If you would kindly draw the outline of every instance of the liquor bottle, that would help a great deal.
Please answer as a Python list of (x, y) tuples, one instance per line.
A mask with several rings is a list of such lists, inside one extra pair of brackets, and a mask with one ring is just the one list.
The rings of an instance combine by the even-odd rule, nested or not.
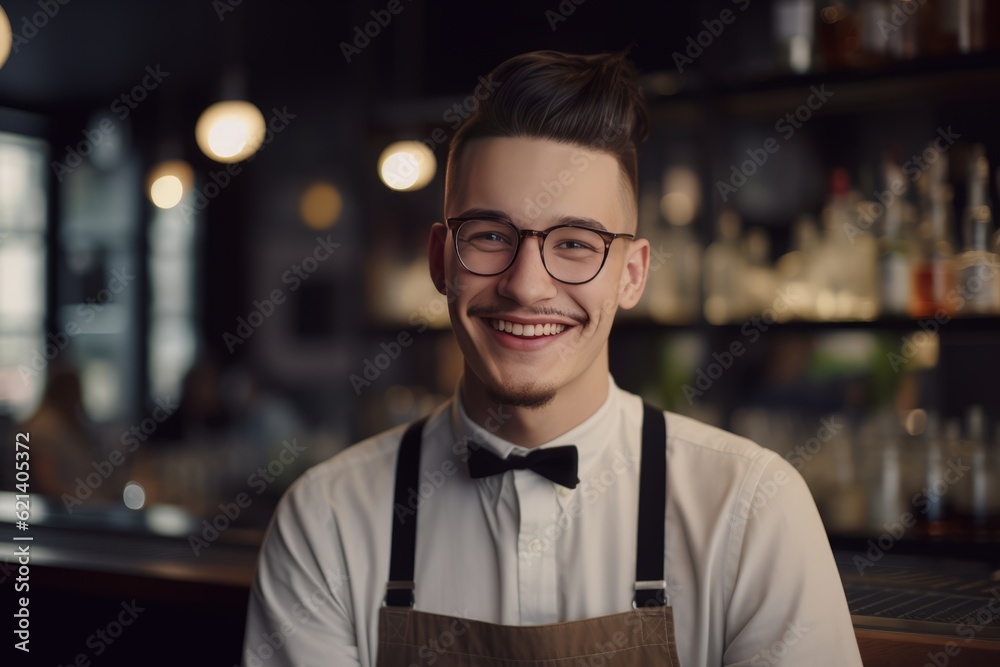
[(815, 0), (776, 0), (773, 6), (774, 38), (778, 48), (779, 69), (801, 74), (809, 71), (812, 68), (815, 18)]
[(820, 239), (815, 220), (811, 216), (803, 215), (794, 223), (792, 237), (792, 249), (780, 258), (776, 264), (780, 284), (784, 293), (789, 295), (791, 314), (798, 319), (812, 320), (816, 319), (816, 300), (819, 284), (817, 280), (818, 263), (817, 259), (820, 245)]
[(906, 193), (906, 180), (899, 165), (887, 160), (884, 165), (885, 193), (883, 220), (884, 224), (879, 263), (881, 310), (883, 314), (894, 315), (907, 315), (910, 300), (911, 280), (911, 266), (915, 251), (908, 233), (907, 223), (910, 217), (910, 207), (904, 198)]
[(922, 219), (917, 231), (919, 254), (913, 266), (909, 314), (915, 318), (933, 317), (940, 312), (951, 314), (954, 308), (954, 252), (950, 229), (951, 189), (944, 181), (947, 170), (946, 156), (941, 155), (923, 175), (918, 183), (920, 194)]
[(870, 66), (879, 66), (886, 63), (888, 52), (888, 42), (885, 27), (889, 22), (889, 18), (891, 7), (885, 0), (860, 0), (858, 6), (858, 17), (860, 45), (864, 62)]
[(945, 447), (940, 430), (938, 416), (932, 413), (928, 415), (928, 419), (924, 434), (925, 454), (925, 463), (922, 493), (925, 500), (922, 506), (927, 524), (927, 531), (930, 535), (939, 536), (946, 533), (944, 496), (939, 491), (946, 488), (946, 482), (944, 476), (946, 469), (944, 451)]
[(988, 523), (991, 506), (991, 490), (988, 462), (988, 451), (985, 440), (986, 413), (982, 405), (974, 405), (967, 410), (966, 425), (966, 438), (953, 445), (953, 455), (957, 454), (957, 467), (961, 472), (956, 474), (957, 479), (954, 483), (954, 499), (958, 510), (959, 520), (964, 530), (974, 533), (982, 533)]
[[(776, 273), (770, 262), (770, 241), (764, 229), (756, 227), (748, 230), (743, 242), (744, 277), (740, 284), (744, 297), (744, 302), (748, 311), (759, 312), (773, 307), (778, 286)], [(786, 308), (782, 308), (779, 313), (775, 308), (777, 317), (782, 320), (791, 319), (791, 312)]]
[(988, 193), (989, 167), (983, 146), (979, 145), (974, 148), (969, 170), (968, 199), (964, 220), (965, 249), (956, 260), (957, 286), (962, 312), (981, 314), (1000, 314), (1000, 259), (995, 251), (990, 248), (993, 225), (991, 207)]
[(822, 320), (864, 320), (873, 319), (877, 312), (876, 296), (874, 291), (877, 259), (877, 247), (871, 234), (857, 232), (859, 196), (857, 192), (850, 190), (848, 172), (843, 169), (835, 169), (831, 175), (831, 195), (822, 212), (824, 232), (820, 263), (824, 274), (816, 306)]
[[(862, 10), (866, 8), (863, 0), (857, 12), (840, 0), (826, 0), (819, 11), (819, 20), (817, 24), (817, 41), (824, 69), (829, 70), (860, 67), (866, 65), (867, 59), (863, 48), (866, 41), (862, 31)], [(881, 0), (869, 4), (882, 4)], [(881, 40), (883, 45), (886, 40)]]
[(882, 529), (885, 525), (898, 520), (904, 509), (902, 472), (900, 446), (900, 430), (898, 422), (892, 414), (884, 414), (878, 422), (879, 437), (874, 451), (878, 457), (876, 467), (877, 477), (871, 491), (871, 500), (869, 508), (870, 528), (878, 530)]
[(714, 325), (735, 321), (748, 313), (743, 299), (742, 282), (744, 274), (744, 258), (739, 245), (741, 222), (739, 215), (731, 209), (724, 209), (720, 215), (718, 221), (719, 238), (706, 249), (705, 256), (704, 290), (705, 294), (704, 312), (706, 320)]
[(638, 308), (624, 312), (636, 316), (646, 316), (658, 322), (676, 324), (689, 324), (697, 320), (701, 305), (701, 247), (691, 229), (694, 213), (693, 207), (680, 211), (665, 204), (667, 197), (661, 197), (655, 185), (649, 184), (640, 198), (640, 227), (651, 246), (649, 273), (645, 293)]

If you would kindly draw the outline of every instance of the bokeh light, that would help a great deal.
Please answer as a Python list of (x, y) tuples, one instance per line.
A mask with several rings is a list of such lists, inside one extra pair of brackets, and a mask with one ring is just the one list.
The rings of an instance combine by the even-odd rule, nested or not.
[(10, 54), (12, 46), (12, 36), (13, 38), (12, 28), (8, 17), (2, 7), (0, 7), (0, 69), (5, 64)]
[(424, 143), (413, 141), (404, 141), (391, 144), (381, 154), (378, 165), (379, 175), (383, 183), (391, 189), (401, 191), (412, 191), (421, 189), (431, 182), (436, 172), (436, 160), (432, 151)]
[(300, 199), (299, 208), (300, 216), (307, 226), (314, 229), (325, 229), (335, 224), (341, 215), (343, 206), (342, 196), (336, 186), (326, 182), (317, 182), (307, 188)]
[(160, 208), (167, 209), (172, 208), (180, 203), (185, 193), (193, 187), (193, 173), (191, 168), (186, 162), (179, 160), (172, 160), (157, 165), (150, 173), (147, 179), (147, 193), (153, 204)]
[(226, 101), (211, 105), (202, 113), (197, 122), (195, 131), (197, 143), (205, 155), (219, 162), (230, 163), (242, 161), (257, 151), (263, 143), (266, 130), (265, 119), (257, 107), (247, 101)]

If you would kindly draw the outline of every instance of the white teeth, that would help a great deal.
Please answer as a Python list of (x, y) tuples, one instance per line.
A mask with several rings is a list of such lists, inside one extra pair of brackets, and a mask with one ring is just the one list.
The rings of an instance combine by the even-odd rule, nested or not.
[(566, 325), (556, 323), (534, 324), (523, 324), (497, 319), (491, 320), (493, 327), (499, 331), (503, 331), (514, 335), (526, 337), (535, 337), (547, 335), (554, 335), (562, 332), (566, 327)]

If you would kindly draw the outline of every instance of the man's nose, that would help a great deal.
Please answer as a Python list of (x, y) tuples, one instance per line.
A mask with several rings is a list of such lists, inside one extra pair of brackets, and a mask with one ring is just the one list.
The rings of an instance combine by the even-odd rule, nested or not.
[(543, 240), (540, 236), (526, 235), (521, 241), (514, 263), (502, 274), (498, 289), (499, 293), (523, 305), (529, 305), (555, 296), (557, 292), (556, 281), (547, 272), (542, 259)]

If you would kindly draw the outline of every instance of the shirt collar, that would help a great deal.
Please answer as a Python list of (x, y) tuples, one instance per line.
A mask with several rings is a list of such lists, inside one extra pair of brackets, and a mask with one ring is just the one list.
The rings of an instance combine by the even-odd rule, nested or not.
[(451, 423), (457, 442), (467, 438), (469, 443), (476, 442), (501, 458), (505, 458), (511, 454), (524, 455), (536, 449), (553, 447), (572, 444), (577, 446), (579, 459), (578, 474), (582, 480), (609, 444), (621, 401), (621, 391), (609, 373), (608, 395), (602, 405), (587, 419), (563, 434), (535, 448), (528, 448), (517, 445), (498, 436), (473, 421), (467, 414), (463, 405), (460, 390), (456, 390), (451, 411)]

